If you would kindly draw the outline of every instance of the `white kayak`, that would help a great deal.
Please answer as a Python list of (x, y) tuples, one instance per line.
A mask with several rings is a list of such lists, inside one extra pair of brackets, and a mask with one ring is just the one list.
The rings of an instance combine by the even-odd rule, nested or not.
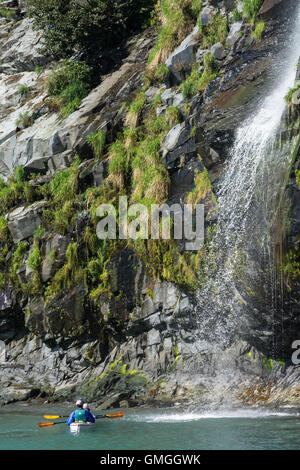
[(70, 432), (79, 433), (81, 429), (85, 429), (93, 427), (95, 423), (85, 422), (74, 422), (72, 423), (71, 423), (69, 427), (70, 427)]

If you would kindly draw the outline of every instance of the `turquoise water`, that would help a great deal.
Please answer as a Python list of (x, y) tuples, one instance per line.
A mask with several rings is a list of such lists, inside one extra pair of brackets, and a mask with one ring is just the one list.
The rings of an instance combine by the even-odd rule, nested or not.
[(186, 412), (174, 409), (156, 409), (152, 410), (138, 409), (125, 411), (125, 418), (114, 420), (102, 419), (91, 429), (83, 429), (76, 435), (70, 433), (64, 424), (59, 424), (50, 428), (40, 429), (37, 425), (37, 421), (43, 421), (43, 414), (50, 413), (68, 414), (71, 410), (60, 408), (16, 405), (0, 408), (0, 450), (35, 450), (39, 449), (48, 450), (68, 450), (83, 449), (106, 450), (130, 450), (134, 449), (149, 450), (193, 450), (246, 449), (265, 450), (280, 449), (284, 450), (293, 449), (300, 449), (300, 410), (292, 410), (286, 409), (279, 411), (257, 409), (235, 410), (202, 411)]

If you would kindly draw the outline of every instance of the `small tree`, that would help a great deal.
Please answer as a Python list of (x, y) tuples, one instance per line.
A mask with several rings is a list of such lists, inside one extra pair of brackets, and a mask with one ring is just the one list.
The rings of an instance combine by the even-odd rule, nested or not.
[(56, 57), (70, 57), (76, 51), (90, 52), (97, 41), (104, 46), (109, 46), (113, 43), (119, 41), (131, 31), (138, 28), (149, 14), (155, 0), (43, 0), (42, 0), (27, 0), (28, 13), (34, 20), (35, 27), (43, 31), (44, 47), (44, 54)]

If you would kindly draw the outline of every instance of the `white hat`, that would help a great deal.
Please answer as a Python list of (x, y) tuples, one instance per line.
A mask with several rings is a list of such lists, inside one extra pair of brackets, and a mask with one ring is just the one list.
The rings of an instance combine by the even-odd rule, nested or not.
[(88, 409), (88, 404), (86, 403), (83, 404), (83, 409)]
[(76, 406), (78, 406), (82, 407), (83, 403), (83, 401), (79, 399), (79, 400), (76, 401)]

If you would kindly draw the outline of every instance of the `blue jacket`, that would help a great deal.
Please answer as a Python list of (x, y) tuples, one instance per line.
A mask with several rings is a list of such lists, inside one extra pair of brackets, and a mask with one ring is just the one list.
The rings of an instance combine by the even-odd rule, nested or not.
[[(93, 415), (92, 415), (90, 411), (86, 410), (85, 410), (87, 421), (92, 422), (90, 423), (95, 423), (95, 419)], [(69, 417), (67, 421), (67, 424), (68, 426), (75, 421), (75, 411), (73, 411)]]

